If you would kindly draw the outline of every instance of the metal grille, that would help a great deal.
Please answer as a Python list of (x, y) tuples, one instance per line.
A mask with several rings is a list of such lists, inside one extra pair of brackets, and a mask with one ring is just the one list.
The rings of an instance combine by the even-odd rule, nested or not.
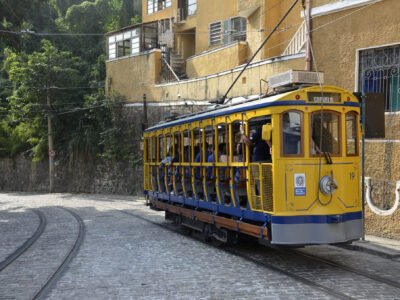
[(250, 164), (250, 188), (251, 192), (250, 196), (253, 209), (256, 210), (262, 210), (261, 188), (260, 175), (260, 171), (261, 165), (257, 164)]
[(252, 206), (254, 210), (260, 210), (264, 211), (273, 212), (274, 208), (273, 201), (273, 195), (272, 164), (250, 164), (250, 199)]
[(396, 111), (400, 111), (400, 45), (387, 47), (363, 50), (359, 52), (359, 90), (363, 93), (383, 93), (385, 96), (386, 111), (391, 112)]
[(273, 191), (272, 170), (272, 165), (268, 164), (262, 164), (261, 169), (262, 167), (262, 189), (263, 209), (264, 211), (268, 211), (272, 212), (274, 210), (273, 199)]

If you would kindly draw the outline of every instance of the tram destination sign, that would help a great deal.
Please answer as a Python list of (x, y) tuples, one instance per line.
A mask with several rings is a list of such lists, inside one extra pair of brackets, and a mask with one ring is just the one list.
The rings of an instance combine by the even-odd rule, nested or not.
[(308, 93), (308, 100), (309, 102), (322, 103), (340, 103), (341, 101), (341, 95), (340, 93), (326, 92), (325, 93), (321, 92), (312, 92)]

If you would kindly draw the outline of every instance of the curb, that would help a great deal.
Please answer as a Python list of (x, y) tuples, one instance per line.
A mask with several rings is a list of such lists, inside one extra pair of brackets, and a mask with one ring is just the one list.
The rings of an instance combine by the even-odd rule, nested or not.
[(393, 249), (381, 246), (368, 241), (356, 241), (351, 244), (343, 245), (338, 245), (338, 247), (350, 250), (363, 252), (379, 256), (390, 259), (395, 259), (400, 258), (400, 251)]

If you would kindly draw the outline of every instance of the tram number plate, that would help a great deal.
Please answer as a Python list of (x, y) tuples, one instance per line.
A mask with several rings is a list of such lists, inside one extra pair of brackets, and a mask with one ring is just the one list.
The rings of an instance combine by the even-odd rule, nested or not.
[(318, 92), (311, 92), (309, 93), (308, 94), (308, 100), (309, 102), (324, 103), (334, 103), (341, 102), (341, 97), (340, 93), (336, 93), (328, 92), (324, 93)]
[(306, 177), (304, 173), (297, 173), (295, 174), (294, 175), (294, 192), (295, 196), (306, 196)]

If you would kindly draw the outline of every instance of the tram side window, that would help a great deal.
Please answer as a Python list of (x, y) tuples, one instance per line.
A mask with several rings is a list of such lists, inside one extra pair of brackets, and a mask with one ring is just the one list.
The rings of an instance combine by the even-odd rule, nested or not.
[(220, 124), (217, 126), (218, 132), (218, 157), (217, 161), (220, 162), (227, 163), (229, 160), (229, 128), (228, 124)]
[(203, 161), (202, 152), (202, 132), (200, 128), (195, 128), (193, 131), (193, 136), (194, 140), (193, 147), (192, 153), (193, 151), (193, 156), (194, 162), (198, 163)]
[(239, 121), (237, 121), (232, 123), (232, 136), (233, 146), (232, 161), (235, 162), (241, 162), (246, 161), (246, 145), (243, 140), (241, 135), (241, 131), (242, 129), (245, 133), (245, 126), (246, 126), (245, 122)]
[(190, 132), (189, 130), (185, 130), (183, 134), (183, 144), (184, 148), (183, 155), (183, 162), (190, 162), (191, 160), (191, 139)]
[(171, 135), (167, 134), (165, 138), (166, 150), (165, 156), (162, 158), (167, 158), (167, 157), (171, 158), (173, 154), (172, 143), (172, 139)]
[(282, 114), (282, 135), (283, 155), (291, 155), (298, 156), (302, 155), (302, 148), (303, 141), (302, 143), (303, 138), (302, 137), (303, 133), (302, 127), (303, 129), (303, 117), (302, 113), (295, 111), (290, 111)]
[(208, 162), (215, 162), (215, 154), (214, 135), (214, 130), (213, 126), (208, 126), (204, 128), (205, 134), (205, 150), (205, 161)]
[(178, 132), (177, 131), (174, 135), (174, 143), (173, 160), (175, 162), (181, 162), (181, 134)]
[(266, 124), (271, 123), (271, 116), (271, 115), (253, 118), (249, 121), (249, 136), (246, 140), (246, 136), (242, 137), (249, 147), (251, 155), (250, 156), (251, 162), (260, 162), (258, 163), (267, 162), (272, 162), (271, 151), (271, 145), (266, 142), (267, 141), (262, 140), (262, 126)]
[(148, 138), (145, 138), (144, 141), (144, 162), (148, 162), (149, 160), (149, 156), (150, 158), (149, 153), (150, 149), (149, 146), (149, 142)]
[(349, 156), (358, 154), (357, 131), (357, 114), (354, 112), (350, 112), (346, 114), (346, 151)]
[(157, 138), (155, 137), (153, 137), (151, 141), (151, 162), (156, 162), (157, 160)]
[(339, 114), (333, 112), (323, 111), (324, 112), (319, 111), (312, 114), (312, 141), (311, 154), (317, 154), (323, 152), (327, 152), (334, 155), (340, 155), (340, 118)]

